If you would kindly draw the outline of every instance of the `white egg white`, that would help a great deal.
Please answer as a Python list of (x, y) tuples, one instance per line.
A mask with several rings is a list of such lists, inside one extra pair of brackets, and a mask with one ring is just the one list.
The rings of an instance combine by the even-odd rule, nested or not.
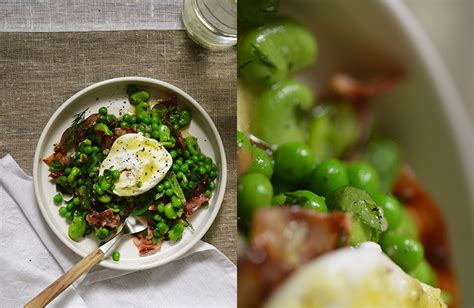
[(266, 308), (287, 307), (416, 307), (447, 307), (441, 298), (441, 291), (425, 284), (413, 278), (407, 274), (383, 253), (379, 245), (372, 242), (366, 242), (356, 248), (343, 248), (327, 254), (304, 266), (291, 276), (272, 296), (266, 304)]
[(171, 156), (161, 143), (153, 139), (145, 137), (141, 134), (124, 134), (116, 139), (111, 148), (106, 158), (102, 163), (100, 169), (102, 175), (105, 169), (117, 170), (121, 172), (120, 178), (114, 184), (114, 194), (121, 196), (133, 196), (141, 194), (151, 189), (159, 183), (166, 175), (172, 165), (173, 161)]

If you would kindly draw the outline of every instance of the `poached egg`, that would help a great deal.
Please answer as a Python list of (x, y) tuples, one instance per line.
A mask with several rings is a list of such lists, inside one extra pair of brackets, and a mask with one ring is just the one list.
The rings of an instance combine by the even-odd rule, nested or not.
[(172, 165), (173, 161), (171, 156), (161, 143), (154, 139), (144, 137), (142, 134), (131, 133), (123, 135), (115, 140), (107, 156), (101, 165), (99, 174), (102, 175), (105, 169), (117, 170), (121, 172), (120, 177), (114, 184), (114, 188), (113, 193), (119, 196), (135, 196), (143, 193), (151, 189), (159, 183), (166, 175)]
[(327, 254), (304, 266), (296, 272), (281, 286), (275, 292), (266, 304), (266, 308), (285, 307), (364, 307), (447, 307), (441, 298), (441, 290), (429, 286), (408, 275), (388, 257), (382, 251), (379, 245), (373, 242), (366, 242), (357, 247), (342, 248)]

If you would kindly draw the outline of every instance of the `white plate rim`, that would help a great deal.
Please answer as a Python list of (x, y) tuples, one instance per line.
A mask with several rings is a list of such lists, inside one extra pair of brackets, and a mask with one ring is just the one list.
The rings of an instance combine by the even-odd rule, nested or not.
[[(440, 99), (443, 110), (447, 116), (449, 125), (453, 131), (453, 136), (455, 140), (461, 162), (467, 168), (463, 168), (463, 175), (467, 182), (470, 186), (474, 185), (474, 160), (472, 160), (472, 144), (466, 142), (474, 132), (462, 98), (454, 82), (448, 69), (433, 44), (408, 7), (401, 1), (389, 1), (385, 0), (379, 2), (380, 6), (385, 12), (387, 17), (392, 18), (402, 31), (402, 33), (414, 48), (417, 57), (432, 84), (435, 92)], [(470, 220), (474, 222), (474, 208), (471, 206)], [(474, 202), (474, 190), (470, 189), (470, 195), (471, 201)]]
[(227, 182), (227, 161), (223, 144), (221, 137), (214, 123), (209, 115), (197, 101), (184, 91), (177, 87), (167, 82), (153, 78), (134, 76), (128, 76), (109, 79), (92, 84), (84, 88), (65, 101), (53, 114), (48, 121), (42, 132), (37, 144), (34, 157), (33, 168), (33, 181), (36, 200), (42, 215), (49, 227), (61, 242), (81, 257), (88, 255), (82, 251), (71, 242), (66, 241), (65, 237), (61, 236), (53, 226), (53, 223), (47, 214), (45, 205), (41, 203), (41, 194), (38, 183), (40, 181), (38, 173), (39, 164), (43, 161), (40, 156), (41, 149), (51, 127), (56, 119), (69, 105), (73, 103), (82, 96), (100, 87), (116, 83), (127, 82), (142, 82), (156, 85), (165, 88), (171, 92), (177, 94), (182, 97), (195, 108), (199, 111), (206, 121), (209, 127), (216, 138), (218, 150), (222, 163), (220, 168), (222, 188), (216, 198), (215, 204), (212, 208), (210, 219), (206, 221), (204, 225), (200, 230), (193, 234), (192, 239), (178, 251), (174, 254), (165, 258), (158, 258), (154, 261), (145, 264), (125, 265), (119, 262), (115, 263), (101, 261), (98, 265), (111, 269), (126, 270), (142, 270), (156, 267), (171, 262), (180, 258), (195, 246), (201, 239), (209, 229), (213, 223), (219, 211), (223, 201)]

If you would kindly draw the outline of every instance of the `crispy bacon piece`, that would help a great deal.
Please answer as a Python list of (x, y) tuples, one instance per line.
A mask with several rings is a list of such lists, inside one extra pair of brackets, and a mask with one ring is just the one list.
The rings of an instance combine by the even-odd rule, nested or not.
[(106, 209), (106, 210), (99, 212), (93, 210), (86, 216), (86, 220), (92, 225), (97, 228), (102, 227), (106, 227), (113, 228), (117, 227), (120, 223), (120, 217), (118, 214), (114, 214), (112, 210), (113, 209)]
[(310, 209), (305, 209), (298, 206), (286, 206), (282, 207), (274, 207), (261, 210), (255, 215), (250, 232), (250, 247), (238, 259), (238, 307), (257, 307), (261, 305), (271, 292), (277, 288), (291, 273), (304, 264), (320, 255), (348, 244), (351, 222), (351, 215), (335, 212), (327, 214), (318, 213)]
[(425, 256), (427, 260), (433, 267), (437, 273), (438, 285), (441, 289), (448, 291), (452, 297), (452, 301), (449, 307), (459, 307), (461, 298), (458, 284), (451, 262), (451, 252), (448, 241), (447, 233), (444, 220), (443, 215), (436, 203), (434, 202), (417, 181), (414, 174), (409, 167), (405, 166), (400, 172), (393, 191), (394, 195), (405, 205), (409, 212), (414, 217), (417, 224), (421, 242), (424, 246)]
[(123, 135), (131, 133), (135, 133), (136, 131), (135, 129), (128, 127), (126, 128), (115, 128), (114, 131), (116, 137), (119, 137)]
[(182, 136), (181, 132), (178, 130), (176, 130), (169, 120), (169, 115), (170, 114), (166, 113), (163, 118), (163, 121), (166, 126), (170, 129), (171, 134), (175, 137), (177, 141), (179, 146), (183, 152), (187, 150), (186, 149), (184, 138)]
[(206, 195), (202, 194), (200, 194), (200, 195), (192, 197), (188, 200), (187, 201), (185, 205), (185, 215), (186, 217), (190, 217), (201, 205), (208, 201), (209, 201), (209, 199)]
[(330, 81), (330, 89), (337, 95), (352, 101), (364, 101), (367, 99), (391, 90), (399, 83), (403, 76), (402, 72), (394, 72), (389, 74), (377, 76), (375, 78), (368, 80), (359, 80), (345, 73), (337, 73), (333, 75)]
[(50, 178), (55, 179), (61, 176), (65, 175), (63, 171), (54, 171), (49, 173), (49, 177), (52, 177)]
[(206, 189), (209, 183), (209, 180), (207, 176), (206, 176), (198, 183), (195, 189), (191, 192), (190, 196), (193, 197), (198, 196), (205, 192)]
[(143, 255), (148, 253), (161, 247), (161, 242), (156, 243), (158, 244), (153, 244), (152, 240), (153, 236), (153, 231), (149, 227), (147, 231), (147, 236), (145, 237), (140, 233), (136, 235), (134, 235), (133, 240), (134, 244), (135, 244), (139, 251), (140, 255)]
[(177, 96), (175, 95), (173, 95), (169, 97), (164, 99), (159, 99), (157, 100), (158, 104), (162, 104), (166, 106), (170, 106), (175, 105), (176, 107), (177, 103)]
[(69, 159), (66, 153), (56, 152), (54, 152), (54, 153), (42, 160), (48, 165), (52, 165), (50, 164), (55, 160), (59, 160), (59, 161), (63, 166), (67, 166), (69, 162)]

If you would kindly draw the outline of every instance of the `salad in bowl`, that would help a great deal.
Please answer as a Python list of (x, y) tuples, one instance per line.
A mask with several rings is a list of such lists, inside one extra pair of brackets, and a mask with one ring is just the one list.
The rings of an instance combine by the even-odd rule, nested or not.
[[(69, 224), (67, 236), (74, 241), (79, 241), (90, 233), (99, 240), (105, 240), (114, 234), (120, 224), (130, 215), (135, 216), (148, 224), (148, 229), (134, 237), (134, 242), (141, 256), (158, 249), (164, 241), (179, 241), (187, 227), (193, 228), (188, 219), (201, 207), (206, 207), (215, 189), (218, 172), (217, 166), (211, 158), (202, 153), (198, 143), (198, 139), (189, 133), (188, 128), (192, 120), (192, 115), (189, 109), (179, 108), (176, 95), (172, 95), (167, 98), (151, 101), (149, 92), (131, 83), (127, 89), (129, 102), (134, 106), (134, 112), (112, 114), (105, 105), (101, 107), (96, 112), (85, 117), (86, 110), (75, 115), (70, 127), (64, 131), (59, 141), (54, 146), (53, 153), (43, 160), (49, 169), (49, 177), (56, 187), (57, 194), (52, 196), (54, 203), (58, 205), (58, 215), (62, 216)], [(118, 261), (121, 255), (117, 251), (113, 255), (114, 261)]]
[(318, 56), (318, 44), (312, 32), (296, 19), (278, 14), (278, 1), (267, 1), (255, 4), (250, 1), (239, 1), (238, 70), (239, 74), (238, 97), (238, 223), (241, 238), (238, 269), (239, 307), (276, 307), (381, 306), (430, 307), (459, 306), (460, 293), (453, 268), (443, 215), (433, 200), (424, 190), (403, 158), (403, 151), (395, 141), (376, 130), (373, 101), (375, 97), (393, 90), (404, 81), (405, 72), (398, 67), (363, 78), (341, 71), (326, 76), (324, 89), (317, 94), (299, 78), (300, 72), (313, 66)]

